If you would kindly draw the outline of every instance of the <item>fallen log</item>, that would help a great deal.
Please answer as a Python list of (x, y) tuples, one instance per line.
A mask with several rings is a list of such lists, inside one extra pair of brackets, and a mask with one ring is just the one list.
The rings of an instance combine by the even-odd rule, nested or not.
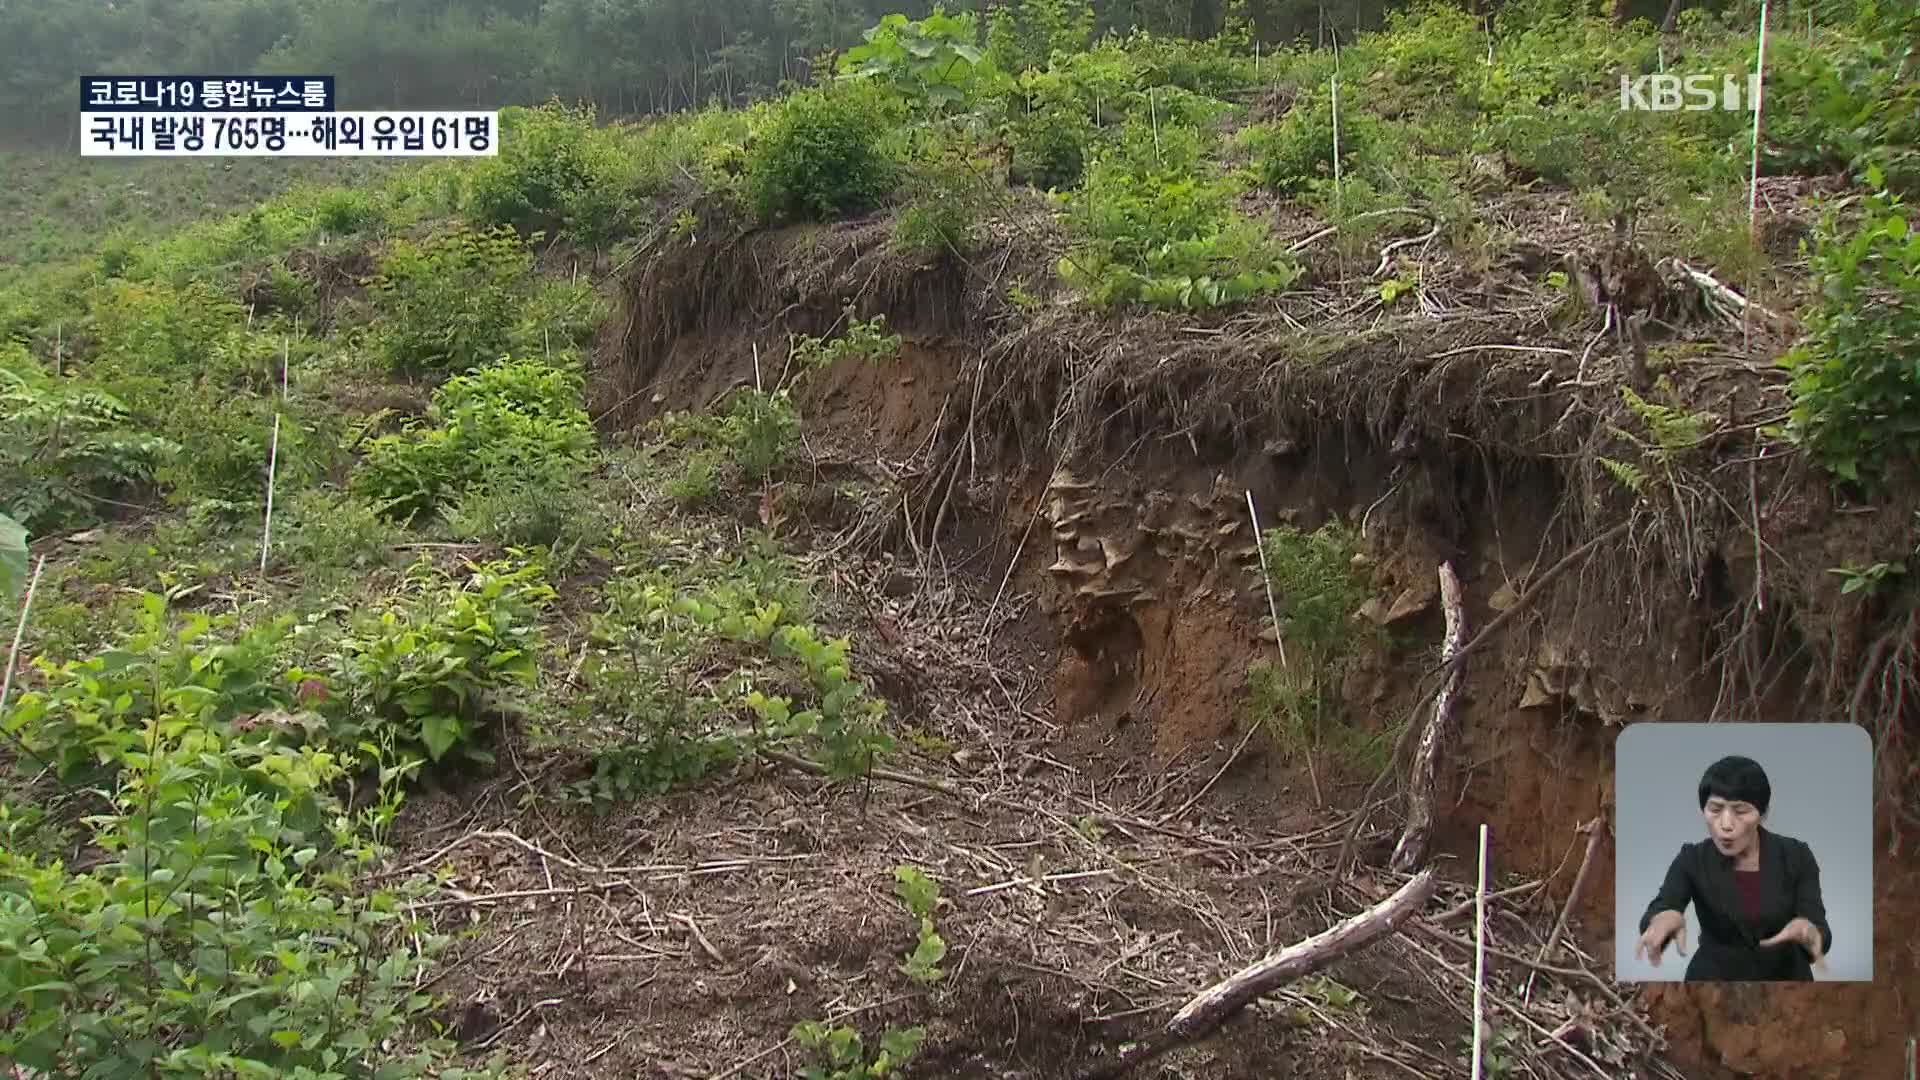
[(1390, 868), (1399, 873), (1410, 873), (1423, 861), (1433, 830), (1435, 817), (1433, 808), (1438, 762), (1450, 727), (1464, 669), (1450, 663), (1461, 647), (1465, 636), (1465, 619), (1460, 583), (1450, 564), (1442, 563), (1437, 570), (1446, 626), (1441, 656), (1447, 672), (1443, 685), (1434, 702), (1433, 710), (1416, 752), (1408, 787), (1408, 808), (1406, 824), (1389, 862)]
[(1100, 1064), (1081, 1074), (1080, 1080), (1113, 1080), (1140, 1065), (1208, 1035), (1239, 1010), (1285, 984), (1323, 968), (1334, 961), (1397, 930), (1403, 921), (1418, 912), (1432, 896), (1437, 883), (1432, 870), (1423, 871), (1381, 902), (1312, 937), (1289, 946), (1245, 968), (1191, 999), (1157, 1035), (1124, 1050), (1116, 1060)]

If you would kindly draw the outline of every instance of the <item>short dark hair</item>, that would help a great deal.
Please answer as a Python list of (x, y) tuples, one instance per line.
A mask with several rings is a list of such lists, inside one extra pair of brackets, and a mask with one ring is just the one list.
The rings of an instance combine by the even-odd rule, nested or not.
[(1710, 796), (1750, 803), (1762, 814), (1766, 814), (1770, 802), (1771, 788), (1766, 772), (1755, 760), (1741, 756), (1726, 756), (1707, 767), (1700, 781), (1698, 791), (1699, 805), (1703, 809)]

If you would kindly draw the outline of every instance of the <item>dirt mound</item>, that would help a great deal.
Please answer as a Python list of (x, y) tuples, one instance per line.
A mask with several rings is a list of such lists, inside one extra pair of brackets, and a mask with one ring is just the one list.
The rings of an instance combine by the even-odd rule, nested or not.
[[(1639, 260), (1605, 229), (1542, 252), (1543, 266), (1572, 266), (1589, 306), (1523, 287), (1526, 277), (1427, 255), (1412, 303), (1390, 306), (1360, 264), (1318, 286), (1225, 314), (1099, 317), (1045, 296), (1023, 312), (1005, 300), (1007, 282), (1045, 282), (1060, 239), (1041, 225), (1019, 225), (997, 249), (928, 264), (889, 253), (884, 222), (872, 220), (777, 233), (703, 230), (704, 242), (668, 248), (631, 278), (626, 314), (605, 340), (594, 411), (610, 427), (630, 426), (662, 409), (698, 407), (783, 358), (787, 332), (824, 333), (844, 317), (883, 314), (910, 342), (901, 362), (879, 372), (833, 371), (806, 401), (812, 469), (883, 477), (870, 541), (912, 556), (922, 576), (948, 566), (992, 599), (983, 618), (1007, 650), (1049, 636), (1055, 756), (1098, 781), (1138, 778), (1150, 803), (1208, 780), (1208, 805), (1232, 808), (1236, 821), (1298, 824), (1313, 804), (1349, 805), (1368, 776), (1313, 776), (1258, 749), (1218, 765), (1243, 727), (1243, 671), (1271, 649), (1238, 503), (1250, 491), (1264, 518), (1311, 528), (1337, 514), (1360, 523), (1371, 548), (1380, 607), (1408, 642), (1437, 642), (1440, 617), (1423, 585), (1446, 559), (1465, 585), (1469, 627), (1486, 627), (1569, 549), (1623, 523), (1625, 533), (1573, 567), (1468, 664), (1464, 735), (1442, 776), (1442, 851), (1467, 852), (1479, 821), (1492, 823), (1497, 871), (1541, 878), (1566, 865), (1575, 827), (1610, 808), (1612, 739), (1629, 720), (1827, 719), (1865, 724), (1880, 743), (1882, 855), (1876, 870), (1879, 987), (1823, 987), (1816, 997), (1762, 991), (1747, 1023), (1692, 987), (1649, 991), (1643, 999), (1675, 1037), (1675, 1058), (1714, 1075), (1804, 1076), (1891, 1072), (1903, 1049), (1904, 1000), (1882, 988), (1920, 975), (1892, 929), (1920, 913), (1897, 887), (1919, 866), (1898, 797), (1912, 747), (1914, 625), (1838, 592), (1830, 568), (1900, 557), (1910, 545), (1916, 485), (1877, 505), (1845, 506), (1770, 429), (1783, 418), (1783, 375), (1770, 363), (1796, 331), (1774, 317), (1731, 318), (1727, 291), (1684, 263)], [(1344, 689), (1351, 709), (1388, 731), (1415, 707), (1428, 657), (1418, 647), (1368, 656)], [(1602, 844), (1600, 870), (1574, 912), (1579, 949), (1603, 957), (1611, 948), (1611, 845)], [(1758, 1033), (1804, 1004), (1818, 1038), (1787, 1046)], [(1552, 919), (1572, 873), (1536, 894), (1530, 913)], [(1008, 630), (995, 613), (1032, 610)]]

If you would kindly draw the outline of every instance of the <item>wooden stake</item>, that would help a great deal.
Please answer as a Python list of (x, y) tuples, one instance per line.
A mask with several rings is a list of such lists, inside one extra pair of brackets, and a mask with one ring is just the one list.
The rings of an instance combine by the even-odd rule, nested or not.
[(260, 561), (260, 573), (265, 574), (270, 546), (271, 524), (277, 463), (277, 449), (281, 418), (276, 412), (270, 452), (270, 462), (261, 556)]
[[(1762, 0), (1753, 102), (1754, 118), (1751, 157), (1749, 197), (1749, 240), (1757, 244), (1757, 198), (1758, 152), (1762, 123), (1767, 22), (1769, 9), (1769, 0)], [(1751, 361), (1751, 329), (1743, 307), (1742, 323), (1745, 355)], [(1753, 292), (1753, 282), (1749, 279), (1747, 291), (1750, 296)]]
[(1439, 585), (1446, 622), (1446, 630), (1442, 648), (1442, 663), (1447, 666), (1446, 681), (1434, 702), (1434, 709), (1417, 749), (1408, 786), (1408, 812), (1407, 821), (1389, 864), (1396, 872), (1407, 873), (1423, 861), (1433, 828), (1433, 805), (1438, 763), (1463, 675), (1463, 666), (1450, 664), (1464, 642), (1465, 620), (1460, 582), (1449, 563), (1442, 563), (1438, 569)]
[(1264, 547), (1256, 509), (1252, 493), (1248, 490), (1246, 495), (1256, 548), (1262, 571), (1262, 578), (1270, 608), (1270, 615), (1273, 621), (1280, 660), (1283, 667), (1287, 665), (1282, 630), (1268, 569), (1264, 554)]
[(1161, 148), (1157, 125), (1157, 88), (1150, 88), (1149, 92), (1150, 106), (1150, 119), (1152, 124), (1156, 158), (1156, 165), (1161, 164)]
[(1437, 880), (1429, 869), (1414, 877), (1388, 898), (1317, 935), (1275, 952), (1193, 997), (1161, 1032), (1124, 1050), (1117, 1059), (1083, 1073), (1080, 1080), (1113, 1080), (1139, 1065), (1205, 1036), (1242, 1008), (1283, 985), (1319, 969), (1390, 934), (1430, 899)]
[(1472, 1050), (1472, 1080), (1481, 1080), (1485, 1024), (1484, 1013), (1486, 869), (1488, 844), (1488, 826), (1484, 823), (1480, 826), (1479, 837), (1478, 877), (1476, 891), (1475, 970), (1473, 1005), (1474, 1032)]
[(1337, 73), (1330, 78), (1333, 128), (1332, 140), (1333, 152), (1333, 171), (1336, 218), (1339, 214), (1341, 206), (1341, 171), (1339, 141), (1339, 125), (1338, 77)]
[(4, 678), (0, 683), (0, 715), (4, 715), (30, 610), (47, 556), (42, 555), (38, 561), (25, 594), (10, 651)]

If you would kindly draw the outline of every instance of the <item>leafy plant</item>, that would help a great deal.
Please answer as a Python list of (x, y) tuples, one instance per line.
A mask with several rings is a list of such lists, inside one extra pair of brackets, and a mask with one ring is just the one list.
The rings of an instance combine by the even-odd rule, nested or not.
[(1844, 580), (1840, 591), (1844, 596), (1863, 591), (1871, 595), (1879, 590), (1887, 578), (1903, 576), (1907, 570), (1903, 563), (1878, 562), (1871, 565), (1862, 567), (1843, 567), (1831, 569), (1827, 572), (1840, 576)]
[(1264, 228), (1232, 210), (1233, 185), (1223, 179), (1209, 176), (1202, 165), (1199, 131), (1169, 124), (1154, 131), (1134, 120), (1127, 130), (1121, 149), (1096, 159), (1082, 189), (1071, 197), (1070, 213), (1078, 243), (1058, 267), (1064, 280), (1088, 289), (1090, 301), (1103, 306), (1134, 302), (1188, 308), (1215, 307), (1290, 286), (1304, 274), (1301, 268), (1283, 257)]
[(898, 356), (902, 342), (901, 335), (886, 332), (886, 315), (879, 314), (868, 320), (853, 319), (849, 308), (845, 313), (847, 328), (843, 335), (833, 338), (821, 338), (808, 335), (795, 335), (790, 342), (790, 351), (795, 367), (802, 376), (823, 370), (844, 359), (853, 358), (873, 365)]
[(872, 1061), (868, 1060), (862, 1038), (854, 1029), (845, 1026), (831, 1027), (821, 1021), (805, 1021), (792, 1028), (792, 1037), (804, 1049), (815, 1054), (817, 1063), (803, 1067), (802, 1076), (807, 1080), (874, 1080), (895, 1075), (915, 1057), (925, 1035), (924, 1029), (917, 1027), (903, 1029), (889, 1028), (882, 1037), (879, 1048)]
[(472, 213), (483, 224), (511, 226), (525, 232), (553, 232), (596, 247), (614, 240), (633, 204), (633, 181), (623, 174), (620, 148), (597, 132), (593, 107), (570, 107), (555, 101), (536, 109), (510, 108), (503, 110), (499, 155), (485, 160), (471, 178), (467, 196)]
[(1792, 371), (1790, 432), (1829, 471), (1849, 482), (1872, 482), (1888, 460), (1913, 457), (1920, 449), (1920, 368), (1913, 359), (1920, 348), (1920, 229), (1914, 229), (1902, 199), (1886, 189), (1878, 169), (1869, 170), (1868, 181), (1876, 190), (1864, 200), (1862, 222), (1850, 232), (1843, 232), (1831, 217), (1823, 224), (1813, 263), (1821, 297), (1806, 317), (1807, 335), (1782, 361)]
[(0, 600), (11, 601), (26, 584), (28, 572), (28, 532), (19, 522), (0, 512)]
[(780, 104), (753, 140), (746, 167), (747, 188), (762, 217), (824, 220), (873, 208), (893, 189), (897, 180), (895, 164), (881, 151), (880, 136), (888, 126), (887, 107), (870, 87), (859, 84), (798, 92)]
[(513, 229), (502, 226), (479, 232), (458, 226), (423, 241), (396, 240), (382, 259), (378, 272), (369, 283), (372, 297), (382, 317), (374, 333), (380, 356), (396, 372), (463, 372), (499, 358), (509, 351), (520, 305), (530, 280), (533, 256)]
[[(711, 446), (724, 452), (744, 477), (758, 481), (779, 468), (798, 440), (800, 419), (788, 389), (769, 392), (742, 387), (729, 394), (719, 414), (671, 414), (661, 419), (661, 431), (672, 441)], [(817, 346), (809, 347), (803, 342), (796, 345), (796, 356), (803, 372), (818, 364), (831, 362), (830, 353)], [(874, 348), (872, 342), (854, 348)]]
[(1256, 722), (1280, 721), (1282, 743), (1297, 752), (1313, 752), (1330, 736), (1341, 740), (1340, 749), (1351, 758), (1363, 758), (1374, 753), (1380, 738), (1337, 723), (1339, 716), (1335, 698), (1340, 680), (1365, 631), (1354, 615), (1371, 593), (1365, 576), (1354, 568), (1353, 558), (1361, 546), (1358, 531), (1336, 520), (1308, 533), (1289, 525), (1270, 529), (1262, 539), (1267, 575), (1281, 608), (1288, 664), (1283, 668), (1267, 663), (1257, 664), (1250, 673), (1251, 705)]
[(916, 946), (900, 969), (916, 982), (930, 986), (944, 978), (945, 972), (938, 966), (948, 950), (945, 942), (937, 932), (933, 918), (938, 902), (938, 885), (922, 871), (908, 864), (895, 867), (895, 891), (918, 921), (918, 938)]
[[(352, 1080), (489, 1074), (445, 1067), (453, 1047), (420, 1031), (432, 1000), (415, 988), (444, 939), (401, 915), (406, 890), (356, 888), (355, 877), (379, 855), (378, 841), (400, 804), (399, 769), (382, 766), (372, 803), (352, 811), (335, 795), (355, 760), (324, 745), (324, 724), (302, 722), (298, 689), (309, 677), (278, 659), (284, 620), (225, 638), (231, 621), (191, 615), (178, 630), (168, 627), (163, 599), (148, 593), (139, 627), (121, 644), (92, 658), (55, 667), (38, 660), (49, 686), (24, 694), (2, 720), (11, 737), (64, 776), (86, 775), (101, 787), (101, 811), (84, 820), (100, 858), (86, 869), (35, 858), (11, 840), (0, 853), (0, 998), (9, 1020), (0, 1034), (0, 1060), (43, 1074), (110, 1078), (290, 1076)], [(0, 803), (0, 826), (19, 818)], [(396, 1054), (399, 1041), (420, 1049)]]
[(583, 379), (577, 369), (532, 361), (507, 359), (449, 380), (435, 392), (425, 425), (410, 425), (406, 431), (373, 439), (351, 482), (351, 490), (374, 501), (383, 514), (395, 518), (437, 511), (470, 486), (516, 480), (571, 487), (593, 460), (595, 440), (588, 417), (580, 404)]
[(349, 718), (336, 734), (373, 738), (390, 737), (395, 746), (438, 763), (457, 747), (476, 760), (491, 761), (491, 755), (477, 745), (480, 722), (488, 708), (499, 708), (501, 691), (533, 686), (542, 631), (535, 617), (555, 595), (537, 563), (515, 566), (501, 560), (475, 567), (470, 579), (454, 583), (436, 582), (433, 576), (416, 574), (410, 595), (354, 629), (333, 664), (353, 703), (371, 719)]
[[(1263, 185), (1282, 194), (1303, 190), (1311, 179), (1333, 179), (1335, 138), (1331, 90), (1299, 99), (1277, 124), (1249, 127), (1238, 138), (1252, 156), (1254, 171)], [(1377, 139), (1378, 120), (1363, 111), (1348, 108), (1341, 113), (1338, 140), (1341, 168), (1350, 175), (1360, 159), (1373, 152)]]
[(174, 442), (137, 430), (129, 407), (118, 398), (95, 387), (56, 379), (37, 368), (19, 345), (0, 343), (0, 421), (4, 421), (8, 437), (0, 441), (0, 487), (8, 492), (0, 506), (27, 526), (48, 530), (96, 519), (97, 499), (122, 494), (129, 487), (149, 480), (180, 448)]
[(24, 751), (63, 780), (108, 778), (159, 740), (194, 752), (217, 744), (248, 717), (293, 713), (294, 686), (274, 681), (279, 646), (291, 621), (283, 618), (226, 638), (237, 625), (233, 615), (190, 614), (177, 629), (170, 624), (165, 596), (146, 593), (133, 631), (112, 648), (83, 660), (54, 665), (39, 656), (32, 660), (46, 686), (21, 695), (0, 720), (0, 728)]
[(866, 43), (844, 52), (838, 64), (842, 79), (882, 80), (917, 103), (928, 104), (939, 110), (963, 106), (971, 88), (991, 75), (982, 50), (973, 43), (977, 35), (973, 14), (965, 11), (951, 16), (937, 3), (923, 20), (911, 20), (899, 13), (888, 14), (861, 35)]

